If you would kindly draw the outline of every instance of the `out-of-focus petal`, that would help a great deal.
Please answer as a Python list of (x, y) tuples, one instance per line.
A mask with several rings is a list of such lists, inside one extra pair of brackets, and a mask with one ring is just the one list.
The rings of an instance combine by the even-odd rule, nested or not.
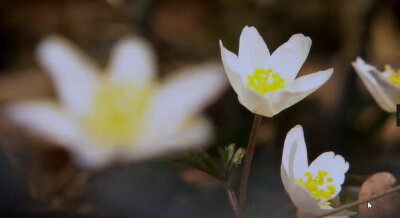
[(91, 169), (97, 169), (105, 166), (115, 160), (116, 155), (118, 148), (113, 145), (104, 146), (97, 144), (85, 137), (83, 137), (79, 140), (74, 140), (68, 143), (68, 147), (72, 154), (72, 157), (76, 163), (80, 166), (84, 168)]
[(370, 71), (371, 74), (376, 80), (383, 88), (388, 97), (391, 99), (394, 105), (400, 103), (400, 87), (393, 84), (388, 78), (383, 75), (385, 73), (383, 73), (376, 71)]
[(335, 193), (332, 193), (331, 198), (333, 198), (341, 191), (341, 187), (345, 179), (345, 174), (348, 170), (349, 169), (349, 165), (341, 155), (335, 155), (334, 152), (324, 152), (319, 156), (310, 164), (309, 169), (309, 170), (312, 174), (317, 175), (319, 170), (323, 170), (328, 172), (327, 177), (331, 177), (333, 179), (332, 183), (335, 187)]
[(324, 84), (331, 76), (333, 72), (333, 68), (327, 70), (314, 73), (302, 76), (294, 80), (292, 84), (287, 88), (280, 91), (272, 92), (268, 93), (264, 96), (266, 100), (269, 100), (275, 114), (295, 104), (303, 99), (312, 93)]
[[(382, 78), (378, 80), (382, 82), (381, 83), (376, 79), (380, 76), (379, 74), (380, 72), (374, 67), (365, 63), (362, 59), (358, 57), (356, 61), (352, 63), (353, 67), (375, 100), (380, 107), (384, 110), (390, 113), (394, 113), (396, 110), (396, 104), (387, 93), (385, 89), (389, 88), (389, 86), (385, 85), (383, 87)], [(392, 88), (396, 88), (398, 87), (390, 87)], [(400, 91), (397, 92), (400, 93)]]
[(219, 65), (210, 63), (194, 67), (188, 67), (173, 74), (162, 83), (158, 92), (156, 93), (149, 110), (150, 117), (149, 126), (149, 130), (156, 132), (167, 131), (172, 131), (189, 118), (199, 112), (216, 99), (226, 87), (226, 80), (221, 68)]
[(116, 82), (133, 82), (137, 84), (143, 85), (149, 83), (153, 79), (157, 69), (155, 53), (151, 45), (147, 43), (144, 39), (137, 37), (130, 36), (124, 39), (119, 42), (115, 47), (112, 53), (111, 62), (109, 69), (110, 77), (111, 81)]
[(8, 118), (13, 122), (20, 126), (24, 127), (36, 134), (43, 136), (49, 139), (57, 142), (61, 144), (69, 143), (69, 141), (79, 136), (79, 129), (77, 123), (74, 122), (74, 120), (67, 116), (58, 106), (53, 103), (46, 101), (26, 101), (24, 102), (20, 102), (9, 104), (5, 109), (5, 113)]
[(122, 150), (121, 155), (124, 159), (131, 161), (137, 161), (164, 156), (169, 156), (174, 155), (180, 152), (196, 149), (199, 149), (209, 144), (214, 136), (212, 123), (208, 119), (201, 117), (196, 117), (185, 127), (169, 135), (164, 138), (156, 137), (151, 138), (147, 138), (143, 141)]
[(23, 127), (36, 134), (58, 143), (62, 147), (72, 152), (74, 160), (82, 167), (95, 168), (99, 167), (109, 162), (114, 148), (110, 146), (105, 146), (101, 147), (94, 144), (86, 137), (84, 135), (77, 121), (56, 105), (54, 103), (46, 101), (27, 101), (23, 102), (9, 104), (5, 109), (5, 115), (12, 121), (18, 125)]
[(279, 73), (284, 78), (286, 83), (290, 83), (295, 78), (306, 59), (310, 50), (311, 44), (311, 38), (307, 37), (302, 34), (294, 34), (288, 41), (282, 45), (275, 51), (272, 54), (265, 64), (264, 69), (272, 68), (275, 72)]
[(54, 36), (46, 39), (39, 44), (37, 51), (37, 56), (41, 64), (46, 68), (57, 87), (58, 93), (62, 101), (69, 110), (78, 113), (84, 113), (91, 101), (98, 82), (97, 74), (99, 71), (96, 66), (89, 57), (85, 56), (81, 51), (66, 40), (58, 36)]
[(240, 62), (245, 72), (241, 72), (246, 74), (253, 73), (256, 68), (263, 68), (269, 57), (270, 53), (266, 44), (263, 39), (260, 35), (256, 28), (252, 27), (245, 26), (241, 33), (239, 45), (239, 50), (238, 54)]

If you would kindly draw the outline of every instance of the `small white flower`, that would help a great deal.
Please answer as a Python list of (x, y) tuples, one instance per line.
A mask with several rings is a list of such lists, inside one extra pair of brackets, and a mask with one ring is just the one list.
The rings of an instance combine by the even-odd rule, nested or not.
[(210, 121), (198, 115), (201, 110), (210, 103), (224, 90), (226, 82), (221, 68), (215, 64), (206, 64), (184, 69), (166, 78), (160, 83), (155, 79), (156, 67), (156, 61), (154, 53), (150, 45), (143, 39), (136, 37), (129, 37), (120, 41), (113, 51), (110, 65), (107, 70), (107, 74), (103, 74), (91, 60), (66, 40), (59, 37), (50, 37), (40, 44), (37, 51), (38, 59), (47, 70), (55, 83), (61, 104), (47, 100), (25, 101), (8, 105), (6, 112), (10, 119), (36, 133), (46, 137), (58, 143), (66, 149), (71, 151), (76, 161), (84, 167), (99, 167), (113, 160), (128, 161), (136, 161), (158, 156), (171, 154), (178, 151), (197, 148), (208, 143), (212, 137), (212, 126)]
[(400, 70), (394, 71), (389, 65), (385, 65), (383, 73), (381, 72), (374, 67), (364, 62), (364, 60), (358, 57), (355, 62), (352, 62), (353, 67), (377, 103), (382, 109), (390, 113), (396, 113), (396, 104), (400, 104)]
[(249, 110), (254, 113), (269, 117), (273, 116), (298, 102), (313, 92), (326, 82), (332, 74), (333, 68), (300, 77), (296, 79), (295, 78), (308, 55), (311, 45), (311, 39), (301, 34), (294, 34), (288, 41), (282, 45), (271, 55), (267, 46), (258, 32), (255, 28), (245, 26), (240, 36), (239, 51), (238, 56), (227, 50), (220, 41), (221, 54), (224, 67), (230, 82), (234, 90), (238, 95), (239, 102)]
[[(312, 217), (332, 209), (329, 201), (337, 195), (341, 190), (341, 186), (345, 179), (345, 173), (349, 170), (349, 165), (342, 156), (336, 155), (332, 152), (327, 152), (323, 153), (319, 156), (309, 165), (307, 155), (307, 151), (302, 127), (298, 124), (288, 132), (284, 144), (281, 168), (281, 176), (283, 184), (291, 200), (304, 217)], [(343, 211), (330, 217), (346, 217), (354, 213), (347, 211)]]

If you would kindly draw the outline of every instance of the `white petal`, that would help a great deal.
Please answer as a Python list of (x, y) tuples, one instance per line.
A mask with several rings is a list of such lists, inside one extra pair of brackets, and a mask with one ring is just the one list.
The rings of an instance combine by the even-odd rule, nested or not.
[(254, 113), (268, 117), (272, 117), (278, 113), (280, 112), (275, 110), (274, 111), (274, 106), (270, 99), (252, 90), (246, 86), (243, 85), (242, 88), (241, 95), (237, 96), (239, 97), (239, 102), (249, 110)]
[[(321, 170), (327, 171), (328, 173), (327, 177), (331, 177), (333, 180), (332, 184), (336, 187), (336, 191), (333, 195), (332, 193), (332, 198), (334, 198), (341, 190), (341, 186), (343, 183), (345, 179), (345, 173), (348, 171), (349, 167), (349, 163), (345, 161), (343, 157), (339, 155), (335, 155), (334, 152), (324, 152), (313, 161), (310, 165), (308, 170), (312, 173), (312, 174), (317, 175), (318, 171)], [(326, 185), (328, 184), (323, 184)]]
[(293, 180), (293, 183), (295, 178), (299, 178), (303, 176), (304, 172), (307, 170), (308, 166), (307, 150), (304, 138), (304, 134), (303, 129), (299, 124), (290, 130), (287, 135), (285, 139), (282, 158), (282, 164), (287, 172), (289, 180)]
[[(351, 211), (345, 210), (344, 210), (329, 216), (325, 216), (324, 218), (347, 218), (351, 216), (356, 215), (356, 213)], [(328, 212), (334, 208), (328, 205), (321, 205), (321, 208), (314, 212), (315, 216), (316, 215)]]
[(125, 148), (121, 154), (123, 159), (131, 161), (139, 161), (151, 158), (176, 155), (177, 153), (195, 149), (198, 149), (208, 145), (213, 138), (213, 126), (211, 122), (207, 119), (202, 117), (195, 117), (189, 125), (182, 129), (166, 137), (159, 135), (155, 131), (152, 138), (148, 138), (147, 141), (140, 142), (126, 149)]
[(239, 59), (241, 64), (247, 72), (241, 72), (246, 74), (244, 75), (252, 74), (256, 68), (263, 68), (268, 59), (270, 55), (268, 48), (266, 44), (255, 27), (251, 27), (245, 26), (241, 33), (239, 47)]
[(281, 167), (281, 176), (284, 186), (284, 187), (293, 203), (298, 209), (304, 212), (308, 213), (312, 213), (317, 210), (319, 209), (318, 202), (308, 191), (298, 185), (294, 183), (294, 178), (289, 178), (283, 165)]
[(325, 216), (325, 218), (350, 218), (348, 217), (353, 216), (357, 214), (356, 212), (352, 212), (352, 211), (345, 210), (330, 216)]
[(210, 63), (194, 67), (188, 67), (172, 75), (164, 81), (159, 90), (155, 95), (153, 104), (151, 105), (149, 115), (150, 113), (149, 131), (153, 131), (157, 129), (172, 131), (188, 119), (202, 110), (219, 96), (226, 86), (226, 80), (219, 65)]
[(273, 53), (268, 59), (266, 64), (264, 65), (264, 69), (272, 68), (274, 72), (280, 73), (281, 77), (285, 78), (285, 82), (290, 83), (295, 78), (306, 59), (308, 55), (311, 45), (311, 38), (307, 37), (302, 34), (294, 34), (288, 41), (282, 45), (275, 51)]
[(92, 96), (97, 84), (98, 79), (96, 75), (99, 71), (93, 62), (88, 57), (84, 55), (68, 41), (60, 37), (53, 36), (46, 39), (38, 46), (37, 55), (40, 62), (46, 69), (56, 84), (58, 92), (62, 101), (68, 109), (78, 113), (84, 112), (91, 100)]
[(297, 125), (289, 131), (285, 139), (282, 158), (281, 173), (281, 177), (285, 188), (296, 207), (302, 211), (309, 212), (318, 209), (318, 203), (315, 198), (310, 195), (308, 191), (298, 185), (294, 183), (295, 178), (299, 178), (303, 177), (304, 173), (308, 167), (308, 162), (307, 153), (303, 130), (301, 126)]
[(127, 81), (132, 82), (139, 84), (146, 84), (152, 80), (157, 69), (155, 54), (154, 50), (148, 42), (141, 38), (131, 36), (133, 37), (128, 37), (120, 41), (115, 47), (112, 53), (111, 63), (109, 68), (110, 76), (112, 81), (121, 82)]
[(292, 84), (290, 84), (288, 88), (278, 91), (267, 93), (264, 97), (271, 101), (272, 109), (274, 112), (276, 114), (300, 101), (312, 93), (325, 83), (331, 76), (333, 72), (333, 68), (327, 70), (314, 73), (302, 76), (294, 80)]
[(346, 211), (342, 211), (336, 214), (328, 216), (323, 217), (326, 218), (350, 218), (348, 217), (353, 216), (357, 214), (354, 212), (349, 211), (345, 210)]
[(224, 67), (229, 80), (235, 92), (237, 93), (239, 102), (250, 111), (253, 113), (261, 115), (268, 117), (273, 117), (276, 113), (273, 111), (268, 99), (266, 100), (261, 94), (257, 93), (245, 86), (242, 80), (247, 75), (240, 73), (245, 71), (241, 65), (236, 55), (232, 53), (223, 47), (221, 40), (220, 42), (221, 54)]
[(221, 53), (221, 56), (224, 68), (230, 83), (237, 94), (239, 95), (243, 85), (241, 78), (240, 72), (242, 71), (242, 67), (240, 65), (238, 57), (223, 46), (222, 41), (219, 41)]
[(381, 77), (378, 81), (379, 76), (381, 76), (379, 71), (374, 67), (365, 63), (362, 59), (358, 57), (356, 61), (352, 63), (353, 67), (375, 100), (380, 107), (384, 110), (390, 113), (394, 113), (396, 110), (396, 102), (388, 95), (387, 90), (395, 88), (395, 90), (391, 91), (393, 97), (394, 96), (400, 96), (399, 88), (396, 92), (396, 87), (391, 87), (383, 83), (383, 79)]
[(77, 122), (63, 111), (56, 105), (50, 102), (42, 101), (25, 101), (27, 102), (13, 103), (6, 107), (5, 112), (6, 116), (13, 122), (23, 127), (32, 132), (48, 139), (54, 142), (73, 153), (73, 158), (80, 166), (84, 167), (95, 168), (100, 167), (109, 162), (112, 156), (112, 146), (107, 147), (105, 146), (101, 147), (94, 144), (84, 136)]
[(295, 183), (292, 189), (292, 195), (289, 195), (294, 204), (298, 209), (307, 213), (313, 212), (319, 209), (318, 202), (313, 196), (311, 196), (309, 192), (305, 189), (296, 184)]
[(286, 191), (289, 195), (289, 196), (293, 195), (293, 191), (292, 190), (294, 186), (293, 183), (293, 178), (289, 178), (287, 170), (282, 161), (281, 168), (281, 179), (283, 184)]

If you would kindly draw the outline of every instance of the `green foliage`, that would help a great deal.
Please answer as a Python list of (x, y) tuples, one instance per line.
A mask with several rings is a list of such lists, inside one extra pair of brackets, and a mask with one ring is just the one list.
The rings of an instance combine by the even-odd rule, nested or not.
[(235, 144), (231, 144), (222, 149), (218, 150), (223, 163), (223, 168), (224, 168), (222, 176), (225, 180), (227, 180), (234, 169), (240, 165), (242, 158), (243, 160), (244, 154), (245, 152), (243, 148), (236, 148)]
[(235, 144), (231, 144), (223, 148), (218, 149), (222, 164), (217, 161), (211, 157), (205, 152), (203, 151), (195, 153), (188, 153), (179, 159), (178, 161), (195, 168), (200, 170), (220, 180), (227, 181), (231, 173), (239, 166), (244, 155), (244, 148), (236, 148)]

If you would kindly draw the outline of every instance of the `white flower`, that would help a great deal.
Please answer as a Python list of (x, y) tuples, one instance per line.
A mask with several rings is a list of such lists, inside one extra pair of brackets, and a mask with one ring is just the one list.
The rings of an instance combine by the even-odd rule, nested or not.
[(58, 37), (50, 37), (40, 44), (37, 51), (38, 59), (47, 70), (55, 83), (60, 98), (61, 104), (48, 100), (25, 101), (8, 105), (6, 112), (10, 119), (36, 133), (46, 137), (58, 143), (66, 149), (71, 151), (76, 161), (84, 167), (99, 167), (113, 160), (126, 161), (136, 161), (158, 156), (171, 154), (178, 151), (197, 148), (208, 143), (213, 136), (211, 122), (197, 114), (226, 88), (226, 80), (222, 72), (222, 68), (215, 64), (206, 64), (183, 69), (165, 79), (160, 83), (155, 79), (156, 67), (156, 61), (154, 52), (149, 44), (143, 39), (136, 37), (129, 37), (120, 41), (113, 51), (110, 65), (105, 74), (87, 57), (65, 39)]
[[(310, 165), (308, 164), (307, 151), (302, 127), (297, 125), (288, 132), (284, 144), (281, 168), (281, 176), (283, 184), (291, 200), (304, 217), (311, 217), (326, 211), (333, 209), (330, 205), (329, 201), (337, 195), (341, 190), (341, 186), (345, 179), (345, 173), (349, 170), (349, 165), (342, 156), (336, 155), (332, 152), (326, 152), (317, 157)], [(353, 214), (347, 211), (343, 211), (330, 217), (346, 217)]]
[(381, 72), (374, 67), (364, 62), (364, 60), (358, 57), (355, 62), (352, 62), (353, 67), (375, 100), (382, 109), (390, 113), (396, 113), (396, 104), (400, 104), (400, 70), (394, 71), (389, 65), (385, 65), (385, 68), (383, 72)]
[(298, 102), (313, 92), (326, 82), (332, 74), (333, 69), (318, 72), (304, 76), (295, 79), (309, 52), (311, 45), (311, 39), (301, 34), (294, 34), (288, 41), (282, 45), (271, 55), (267, 46), (258, 32), (255, 28), (245, 26), (240, 36), (239, 51), (238, 56), (227, 50), (220, 41), (221, 54), (224, 67), (230, 82), (234, 90), (238, 95), (239, 102), (249, 110), (254, 113), (269, 117), (273, 116)]

